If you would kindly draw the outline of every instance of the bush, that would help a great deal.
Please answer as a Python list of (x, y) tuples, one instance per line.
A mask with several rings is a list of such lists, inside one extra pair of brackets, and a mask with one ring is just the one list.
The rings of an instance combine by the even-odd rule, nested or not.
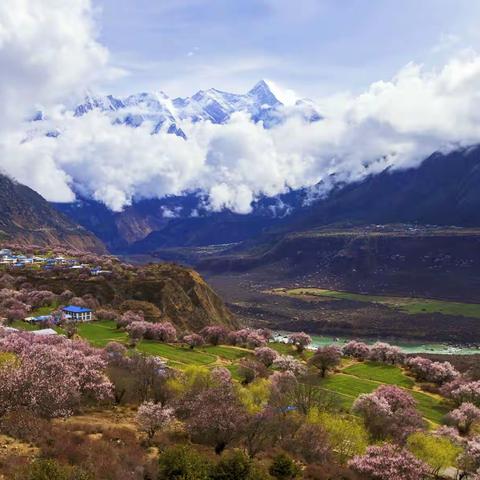
[(28, 480), (69, 480), (69, 475), (66, 469), (53, 460), (35, 460), (31, 465), (29, 469), (28, 476)]
[(288, 455), (284, 454), (280, 454), (275, 456), (269, 470), (270, 475), (280, 480), (287, 480), (296, 478), (300, 472), (299, 467), (295, 463)]
[(189, 446), (175, 446), (167, 449), (159, 456), (159, 467), (158, 480), (210, 480), (210, 472), (212, 467), (210, 462)]
[(253, 469), (253, 461), (240, 451), (234, 451), (225, 455), (214, 468), (211, 476), (212, 480), (246, 480), (251, 478), (250, 475)]

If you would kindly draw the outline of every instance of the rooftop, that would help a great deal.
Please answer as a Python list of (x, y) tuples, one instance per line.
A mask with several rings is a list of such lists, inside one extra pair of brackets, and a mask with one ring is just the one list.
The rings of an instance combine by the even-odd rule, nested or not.
[(73, 313), (85, 313), (92, 312), (92, 310), (87, 308), (82, 307), (78, 306), (70, 305), (68, 306), (67, 306), (62, 309), (64, 312)]

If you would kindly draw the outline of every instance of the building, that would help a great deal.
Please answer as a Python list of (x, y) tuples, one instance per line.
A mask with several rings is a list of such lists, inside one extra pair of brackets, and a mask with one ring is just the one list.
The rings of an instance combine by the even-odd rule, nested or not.
[(72, 305), (70, 305), (63, 308), (62, 310), (64, 318), (72, 320), (78, 322), (85, 322), (93, 320), (93, 312), (91, 309)]

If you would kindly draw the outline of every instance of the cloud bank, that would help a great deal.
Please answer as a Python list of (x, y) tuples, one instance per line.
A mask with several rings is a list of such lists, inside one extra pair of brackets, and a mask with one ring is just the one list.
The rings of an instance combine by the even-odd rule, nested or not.
[[(163, 133), (153, 136), (149, 125), (136, 128), (111, 124), (110, 119), (95, 110), (77, 119), (55, 104), (93, 84), (102, 76), (108, 75), (108, 51), (97, 42), (91, 4), (86, 0), (43, 0), (41, 9), (35, 0), (4, 0), (0, 6), (0, 68), (9, 74), (0, 77), (0, 100), (6, 107), (0, 121), (0, 166), (7, 172), (53, 201), (71, 201), (76, 191), (103, 202), (113, 210), (120, 210), (137, 198), (161, 197), (196, 190), (205, 192), (210, 209), (217, 210), (227, 208), (240, 213), (249, 213), (253, 199), (261, 195), (271, 196), (293, 189), (317, 185), (316, 194), (325, 194), (335, 182), (352, 182), (389, 167), (394, 169), (414, 167), (434, 151), (446, 151), (480, 142), (480, 56), (472, 51), (462, 52), (434, 72), (414, 64), (405, 65), (392, 80), (373, 83), (363, 94), (356, 96), (343, 95), (319, 101), (325, 119), (310, 124), (299, 118), (290, 118), (282, 124), (267, 130), (241, 113), (234, 114), (228, 124), (195, 123), (185, 122), (179, 125), (187, 135), (188, 141)], [(51, 127), (59, 130), (61, 135), (53, 138), (28, 132), (34, 124), (20, 124), (20, 117), (35, 104), (49, 105)]]

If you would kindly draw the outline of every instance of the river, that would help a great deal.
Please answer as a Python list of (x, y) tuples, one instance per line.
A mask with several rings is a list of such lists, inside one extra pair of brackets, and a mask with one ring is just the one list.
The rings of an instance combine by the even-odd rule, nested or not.
[[(450, 355), (463, 355), (480, 354), (480, 349), (470, 345), (449, 345), (445, 343), (428, 343), (416, 341), (412, 341), (389, 339), (377, 339), (353, 337), (352, 338), (344, 337), (329, 336), (311, 335), (312, 339), (312, 343), (311, 348), (333, 344), (343, 344), (353, 339), (362, 341), (368, 344), (372, 344), (378, 341), (382, 341), (400, 347), (404, 353), (430, 353)], [(287, 337), (291, 332), (280, 331), (274, 333), (274, 338), (279, 341), (286, 341)]]

